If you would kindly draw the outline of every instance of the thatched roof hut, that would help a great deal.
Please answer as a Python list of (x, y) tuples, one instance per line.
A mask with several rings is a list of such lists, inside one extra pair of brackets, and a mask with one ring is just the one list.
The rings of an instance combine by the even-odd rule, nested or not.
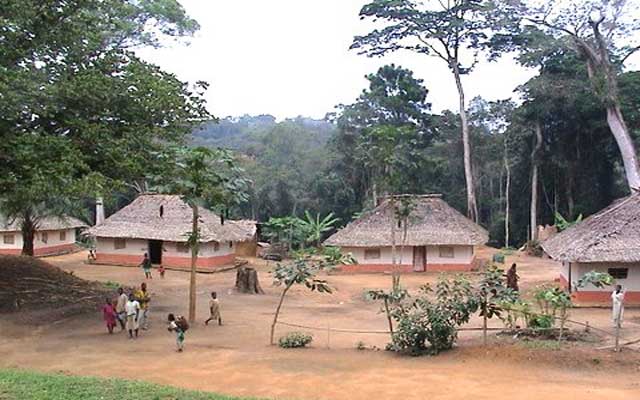
[[(88, 225), (75, 217), (65, 216), (58, 217), (50, 216), (41, 218), (37, 225), (37, 231), (46, 231), (61, 230), (85, 227)], [(9, 219), (0, 215), (0, 232), (21, 232), (20, 219)]]
[(585, 263), (596, 262), (616, 262), (627, 263), (640, 262), (640, 193), (636, 193), (615, 202), (608, 207), (589, 217), (580, 223), (540, 243), (547, 254), (553, 258), (560, 261)]
[[(410, 246), (443, 245), (479, 245), (488, 242), (488, 234), (486, 230), (470, 220), (446, 203), (438, 193), (427, 195), (396, 195), (395, 199), (410, 198), (411, 210), (407, 223), (407, 233), (405, 245)], [(390, 200), (387, 198), (377, 207), (371, 211), (367, 212), (327, 239), (323, 244), (328, 245), (346, 247), (374, 247), (391, 246), (391, 228), (393, 213)], [(402, 236), (402, 229), (397, 229), (396, 243), (400, 244)]]
[[(106, 219), (103, 223), (88, 230), (88, 234), (95, 237), (118, 238), (131, 238), (177, 242), (187, 242), (188, 234), (192, 229), (192, 209), (178, 195), (142, 194), (131, 203)], [(199, 224), (201, 236), (201, 242), (245, 241), (250, 240), (253, 236), (244, 225), (240, 225), (233, 221), (222, 221), (221, 217), (208, 209), (199, 208)]]

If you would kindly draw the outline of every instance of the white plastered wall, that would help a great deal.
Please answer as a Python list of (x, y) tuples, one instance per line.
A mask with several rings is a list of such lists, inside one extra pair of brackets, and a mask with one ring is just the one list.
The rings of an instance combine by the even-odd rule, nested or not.
[[(616, 284), (622, 285), (625, 291), (640, 291), (640, 263), (618, 263), (613, 262), (609, 263), (571, 263), (571, 280), (574, 284), (585, 274), (591, 271), (607, 272), (609, 268), (628, 268), (628, 274), (626, 279), (616, 279)], [(582, 291), (599, 291), (610, 292), (614, 288), (610, 286), (606, 286), (602, 288), (598, 288), (590, 284), (580, 289)], [(568, 275), (569, 263), (563, 263), (561, 271), (562, 276), (568, 280)]]
[[(427, 246), (427, 264), (468, 264), (472, 262), (474, 256), (473, 251), (473, 246), (456, 245), (447, 247), (453, 247), (454, 255), (452, 258), (444, 257), (440, 257), (439, 246)], [(392, 251), (391, 247), (384, 247), (380, 248), (380, 259), (364, 259), (364, 253), (367, 248), (361, 247), (342, 247), (342, 253), (351, 253), (359, 264), (392, 264)], [(405, 246), (402, 258), (402, 264), (409, 265), (413, 263), (413, 246)], [(397, 254), (396, 258), (398, 263), (400, 263), (400, 246), (397, 246)]]

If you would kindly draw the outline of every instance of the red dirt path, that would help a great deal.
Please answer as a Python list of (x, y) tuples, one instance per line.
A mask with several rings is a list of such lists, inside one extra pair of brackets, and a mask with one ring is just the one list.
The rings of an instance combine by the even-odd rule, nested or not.
[[(260, 264), (260, 282), (267, 293), (263, 296), (238, 295), (232, 292), (234, 272), (198, 276), (198, 313), (200, 322), (206, 317), (207, 291), (218, 290), (220, 297), (225, 325), (206, 327), (199, 322), (187, 332), (186, 353), (175, 353), (172, 335), (165, 330), (163, 320), (168, 312), (184, 313), (186, 309), (188, 278), (186, 273), (169, 271), (165, 280), (155, 278), (148, 283), (153, 296), (150, 329), (133, 342), (121, 334), (108, 335), (99, 314), (74, 317), (58, 323), (37, 327), (26, 327), (5, 319), (0, 326), (0, 366), (10, 366), (85, 375), (132, 377), (155, 382), (234, 395), (297, 399), (375, 399), (384, 398), (415, 399), (560, 399), (564, 400), (605, 398), (640, 399), (640, 354), (630, 349), (619, 355), (584, 344), (568, 344), (559, 351), (513, 343), (503, 338), (485, 350), (476, 334), (462, 333), (457, 349), (436, 357), (407, 358), (381, 351), (355, 349), (356, 342), (362, 341), (368, 346), (383, 347), (387, 340), (384, 335), (332, 334), (328, 350), (326, 332), (314, 332), (314, 343), (311, 349), (285, 350), (268, 346), (268, 329), (279, 291), (271, 286), (267, 266)], [(328, 280), (339, 290), (333, 295), (310, 294), (301, 289), (293, 291), (285, 303), (281, 319), (312, 326), (385, 330), (385, 320), (378, 312), (379, 306), (365, 301), (362, 295), (364, 289), (388, 287), (390, 279), (387, 275), (329, 275)], [(48, 259), (55, 264), (73, 271), (82, 278), (138, 285), (143, 274), (136, 268), (83, 265), (83, 253)], [(517, 260), (524, 290), (554, 279), (558, 273), (554, 262), (517, 255), (506, 261)], [(581, 309), (572, 311), (572, 317), (606, 329), (609, 324), (609, 309)], [(640, 310), (626, 310), (625, 338), (640, 337)], [(436, 278), (436, 274), (409, 274), (402, 277), (403, 285), (413, 288)]]

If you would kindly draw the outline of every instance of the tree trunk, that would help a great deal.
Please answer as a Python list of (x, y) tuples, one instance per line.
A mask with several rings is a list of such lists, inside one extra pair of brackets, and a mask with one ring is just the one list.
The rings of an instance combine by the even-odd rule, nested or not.
[(617, 103), (607, 106), (607, 122), (620, 150), (627, 180), (628, 185), (631, 191), (640, 190), (640, 167), (634, 144), (619, 106)]
[(21, 231), (23, 239), (23, 243), (22, 250), (21, 254), (27, 256), (34, 256), (34, 243), (36, 227), (36, 223), (33, 219), (31, 213), (27, 211), (23, 214), (22, 218), (21, 227)]
[(236, 279), (235, 286), (238, 291), (242, 293), (255, 294), (264, 294), (259, 282), (258, 277), (257, 271), (253, 268), (245, 267), (239, 267), (236, 274)]
[(396, 234), (396, 214), (395, 195), (392, 194), (390, 197), (390, 202), (392, 217), (391, 236), (392, 258), (392, 291), (396, 291), (399, 287), (400, 276), (399, 269), (397, 263), (397, 257)]
[(467, 214), (469, 218), (478, 223), (478, 213), (473, 174), (472, 171), (472, 164), (469, 125), (465, 105), (465, 97), (457, 60), (450, 60), (450, 66), (453, 72), (459, 96), (459, 108), (462, 128), (463, 150), (464, 168), (466, 185), (467, 201)]
[(287, 285), (281, 294), (278, 305), (275, 312), (273, 321), (271, 326), (270, 337), (270, 344), (273, 345), (274, 341), (275, 329), (281, 308), (282, 305), (286, 294), (290, 288), (291, 288), (292, 284)]
[(535, 143), (534, 148), (531, 154), (532, 169), (531, 188), (530, 220), (530, 241), (537, 241), (537, 216), (538, 194), (538, 153), (542, 145), (542, 127), (540, 121), (536, 121), (535, 126)]
[(505, 150), (504, 154), (505, 166), (506, 173), (505, 192), (505, 247), (507, 248), (509, 247), (510, 231), (510, 184), (511, 172), (510, 165), (508, 159), (508, 154), (507, 145), (505, 141)]
[(195, 203), (191, 204), (192, 212), (192, 236), (190, 239), (192, 240), (191, 247), (191, 267), (190, 276), (189, 299), (189, 321), (194, 324), (196, 317), (196, 269), (198, 257), (199, 245), (199, 233), (198, 222), (199, 216), (198, 207)]
[(393, 340), (393, 332), (394, 334), (392, 319), (388, 303), (388, 300), (385, 296), (384, 301), (384, 305), (387, 318), (389, 326), (390, 333), (391, 337), (391, 340)]
[(578, 46), (587, 60), (587, 71), (590, 79), (597, 92), (604, 81), (605, 87), (604, 99), (607, 112), (607, 122), (619, 148), (622, 158), (628, 185), (631, 191), (640, 190), (640, 166), (634, 144), (623, 116), (620, 106), (617, 76), (617, 70), (612, 64), (607, 41), (600, 31), (600, 22), (592, 21), (590, 24), (594, 33), (596, 48), (591, 47), (589, 42), (577, 40)]

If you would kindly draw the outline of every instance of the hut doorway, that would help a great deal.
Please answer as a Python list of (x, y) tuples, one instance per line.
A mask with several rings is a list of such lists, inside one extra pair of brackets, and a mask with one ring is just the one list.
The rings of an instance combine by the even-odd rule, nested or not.
[(426, 246), (414, 246), (413, 249), (413, 272), (424, 272), (426, 265)]
[(148, 244), (149, 256), (152, 264), (162, 264), (162, 256), (163, 242), (159, 240), (149, 240)]

